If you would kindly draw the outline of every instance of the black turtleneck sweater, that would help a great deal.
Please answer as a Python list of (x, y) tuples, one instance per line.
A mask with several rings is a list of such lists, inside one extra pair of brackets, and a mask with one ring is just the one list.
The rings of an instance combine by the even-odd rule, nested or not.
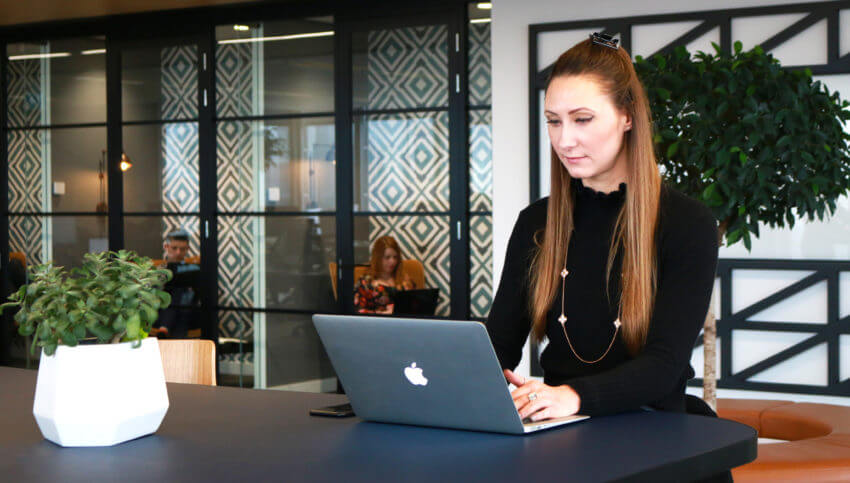
[[(716, 221), (711, 212), (703, 205), (664, 185), (661, 192), (657, 241), (658, 281), (655, 303), (645, 347), (634, 357), (628, 354), (619, 334), (610, 351), (601, 361), (590, 365), (577, 359), (569, 347), (560, 323), (561, 293), (559, 289), (548, 315), (546, 333), (548, 343), (540, 359), (546, 385), (570, 385), (581, 398), (580, 414), (597, 415), (632, 410), (647, 405), (660, 410), (685, 412), (685, 382), (695, 375), (689, 361), (695, 341), (704, 322), (714, 281), (718, 249)], [(621, 183), (619, 190), (608, 194), (599, 193), (574, 180), (574, 232), (569, 242), (565, 291), (566, 329), (575, 350), (584, 360), (595, 360), (605, 352), (612, 339), (620, 294), (621, 257), (615, 258), (610, 283), (610, 298), (605, 295), (605, 276), (608, 253), (616, 217), (624, 202), (626, 185)], [(521, 211), (511, 235), (500, 283), (487, 322), (487, 328), (502, 368), (515, 369), (521, 358), (521, 351), (530, 331), (528, 270), (536, 247), (533, 240), (535, 232), (545, 229), (548, 198), (542, 198)]]

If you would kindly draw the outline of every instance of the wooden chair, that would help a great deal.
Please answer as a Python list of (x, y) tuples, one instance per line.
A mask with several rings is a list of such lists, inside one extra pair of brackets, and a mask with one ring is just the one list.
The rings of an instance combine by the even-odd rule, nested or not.
[(158, 340), (165, 376), (166, 382), (187, 383), (191, 384), (216, 385), (215, 366), (215, 345), (211, 340), (191, 339), (177, 339), (173, 340)]
[[(411, 259), (402, 260), (401, 268), (402, 273), (406, 273), (414, 284), (416, 289), (420, 289), (425, 288), (425, 283), (424, 266), (419, 260)], [(337, 265), (334, 261), (329, 264), (329, 272), (332, 283), (333, 292), (335, 300), (338, 298), (337, 277)], [(354, 267), (353, 279), (356, 283), (365, 274), (369, 267), (368, 265), (358, 265)]]
[[(200, 256), (189, 256), (184, 259), (184, 263), (191, 264), (200, 265)], [(155, 266), (160, 267), (164, 267), (167, 265), (167, 261), (164, 259), (151, 259)]]
[(22, 252), (10, 252), (9, 255), (9, 259), (12, 260), (16, 260), (20, 262), (23, 267), (26, 267), (26, 255)]

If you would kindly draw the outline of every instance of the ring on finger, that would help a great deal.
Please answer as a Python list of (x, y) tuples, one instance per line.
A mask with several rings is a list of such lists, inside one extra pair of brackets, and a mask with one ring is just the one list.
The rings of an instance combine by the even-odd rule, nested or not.
[(538, 394), (536, 392), (532, 392), (528, 394), (528, 398), (529, 402), (533, 401), (538, 398)]

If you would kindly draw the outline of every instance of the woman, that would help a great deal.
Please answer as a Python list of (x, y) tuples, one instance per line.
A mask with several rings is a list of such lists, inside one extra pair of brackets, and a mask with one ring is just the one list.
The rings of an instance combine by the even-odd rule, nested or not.
[[(518, 387), (511, 393), (521, 416), (537, 420), (577, 414), (598, 415), (642, 408), (686, 412), (685, 382), (695, 375), (688, 362), (709, 305), (717, 261), (717, 231), (715, 218), (705, 206), (661, 184), (653, 148), (651, 118), (646, 95), (636, 75), (630, 56), (609, 37), (596, 34), (563, 53), (554, 65), (545, 93), (545, 113), (551, 145), (551, 196), (531, 204), (520, 213), (509, 242), (504, 269), (486, 326), (508, 381)], [(544, 382), (528, 380), (513, 374), (529, 331), (535, 340), (549, 339), (540, 361), (544, 374)], [(711, 410), (698, 400), (705, 414)]]
[(359, 313), (378, 313), (389, 314), (393, 313), (393, 299), (397, 290), (409, 290), (414, 288), (414, 284), (408, 275), (400, 270), (402, 257), (400, 247), (394, 238), (390, 236), (384, 236), (376, 239), (371, 253), (370, 266), (366, 273), (355, 286), (354, 303)]

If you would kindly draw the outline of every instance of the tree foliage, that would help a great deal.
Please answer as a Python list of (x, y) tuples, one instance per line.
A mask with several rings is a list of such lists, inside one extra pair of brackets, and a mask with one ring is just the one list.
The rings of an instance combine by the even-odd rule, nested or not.
[(795, 216), (822, 219), (836, 209), (836, 200), (850, 189), (850, 164), (848, 160), (848, 137), (842, 124), (850, 118), (849, 103), (814, 79), (809, 69), (793, 70), (783, 69), (777, 60), (757, 46), (749, 51), (742, 51), (741, 43), (736, 41), (733, 54), (723, 53), (715, 43), (715, 55), (699, 51), (693, 56), (681, 45), (666, 55), (656, 55), (648, 59), (636, 57), (635, 68), (646, 89), (654, 119), (655, 145), (665, 180), (675, 188), (705, 203), (720, 222), (720, 231), (728, 246), (742, 240), (749, 251), (752, 235), (758, 237), (760, 221), (772, 227), (793, 227)]

